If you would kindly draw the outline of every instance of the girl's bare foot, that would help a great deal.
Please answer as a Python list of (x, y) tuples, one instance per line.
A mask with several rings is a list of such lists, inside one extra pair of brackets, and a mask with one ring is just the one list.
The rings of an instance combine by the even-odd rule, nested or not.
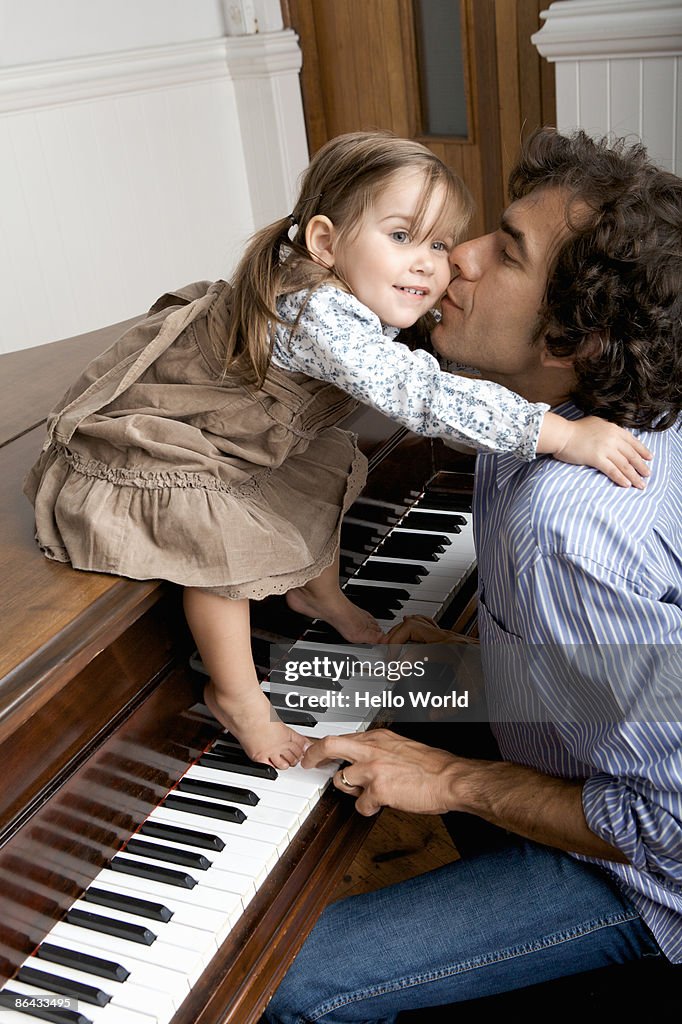
[(353, 604), (338, 587), (323, 595), (318, 592), (312, 594), (310, 586), (305, 586), (287, 591), (286, 598), (288, 606), (294, 611), (312, 618), (322, 619), (334, 628), (349, 642), (361, 644), (375, 644), (383, 642), (384, 634), (373, 616), (368, 612)]
[(204, 688), (204, 702), (214, 717), (238, 739), (248, 757), (255, 761), (269, 763), (280, 770), (298, 764), (309, 743), (305, 737), (295, 732), (277, 718), (268, 699), (258, 687), (250, 688), (243, 696), (232, 698), (225, 703), (211, 681)]

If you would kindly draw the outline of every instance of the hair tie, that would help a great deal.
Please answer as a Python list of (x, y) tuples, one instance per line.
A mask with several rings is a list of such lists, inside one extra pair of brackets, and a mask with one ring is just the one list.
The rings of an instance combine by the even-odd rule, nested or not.
[[(300, 207), (305, 207), (309, 203), (321, 198), (323, 193), (321, 193), (301, 199), (297, 205)], [(296, 226), (299, 222), (299, 221), (294, 211), (287, 216), (291, 227)]]

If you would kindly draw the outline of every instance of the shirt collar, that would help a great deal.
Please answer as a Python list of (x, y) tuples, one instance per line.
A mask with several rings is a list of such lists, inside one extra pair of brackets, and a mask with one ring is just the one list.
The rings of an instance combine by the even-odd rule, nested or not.
[[(505, 453), (496, 455), (496, 463), (495, 478), (497, 489), (501, 490), (507, 487), (511, 480), (524, 470), (534, 464), (523, 461), (513, 454)], [(583, 418), (584, 414), (570, 401), (566, 401), (551, 409), (551, 411), (570, 420), (577, 420)]]

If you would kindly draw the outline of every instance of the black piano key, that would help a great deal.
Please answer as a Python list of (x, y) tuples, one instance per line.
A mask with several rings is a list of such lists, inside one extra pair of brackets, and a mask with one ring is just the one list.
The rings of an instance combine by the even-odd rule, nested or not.
[(356, 606), (382, 618), (388, 614), (397, 612), (402, 606), (402, 601), (394, 596), (395, 591), (391, 589), (383, 590), (366, 587), (360, 587), (354, 588), (346, 587), (344, 593)]
[(37, 957), (100, 977), (119, 982), (124, 982), (129, 976), (129, 971), (120, 964), (86, 953), (63, 948), (53, 944), (43, 942), (38, 948), (36, 952)]
[(353, 576), (362, 562), (364, 556), (353, 556), (340, 552), (339, 561), (339, 576), (344, 579), (347, 579)]
[(348, 643), (340, 633), (332, 627), (319, 620), (317, 624), (309, 628), (304, 635), (304, 639), (306, 639), (310, 642), (339, 645)]
[[(280, 717), (289, 710), (286, 701), (286, 695), (281, 692), (274, 692), (270, 691), (267, 695), (272, 705), (276, 710)], [(327, 707), (315, 707), (315, 715), (319, 717), (327, 713)], [(306, 696), (303, 693), (299, 698), (302, 705), (305, 705)], [(323, 691), (331, 690), (331, 688), (326, 686), (319, 686)], [(295, 686), (298, 691), (298, 680)]]
[(370, 526), (348, 523), (345, 519), (341, 525), (340, 541), (340, 545), (345, 551), (360, 552), (370, 552), (378, 545), (384, 532)]
[(415, 502), (414, 509), (432, 509), (457, 512), (471, 512), (471, 495), (455, 492), (441, 492), (427, 489), (426, 493)]
[(394, 563), (371, 560), (363, 564), (356, 574), (359, 579), (368, 579), (385, 582), (408, 583), (418, 584), (422, 577), (428, 575), (427, 568), (417, 563), (404, 562), (400, 563)]
[(112, 870), (183, 888), (191, 889), (195, 887), (198, 882), (191, 875), (171, 869), (130, 859), (119, 855), (112, 859), (109, 866)]
[(355, 518), (390, 527), (394, 526), (400, 518), (400, 514), (398, 510), (390, 506), (376, 505), (358, 499), (352, 505), (350, 512)]
[(195, 852), (171, 847), (167, 847), (160, 844), (148, 843), (132, 837), (125, 846), (125, 852), (138, 856), (150, 858), (193, 868), (204, 871), (209, 869), (212, 862), (203, 855)]
[(225, 842), (218, 836), (203, 832), (159, 822), (146, 821), (138, 830), (138, 834), (156, 838), (165, 839), (186, 845), (221, 852), (225, 847)]
[(224, 820), (239, 824), (246, 820), (246, 816), (239, 808), (206, 801), (190, 797), (186, 797), (171, 791), (163, 802), (163, 806), (188, 813)]
[(277, 707), (277, 714), (281, 721), (287, 725), (314, 728), (318, 723), (316, 718), (310, 713), (284, 707)]
[[(347, 586), (344, 591), (347, 596), (351, 597), (355, 601), (357, 595), (365, 594), (369, 592), (375, 594), (380, 588), (369, 587), (361, 585), (359, 586), (355, 585), (351, 582)], [(386, 592), (396, 602), (404, 602), (410, 600), (410, 592), (404, 589), (395, 587)]]
[[(92, 1024), (90, 1019), (78, 1011), (37, 1006), (21, 1006), (21, 1002), (27, 1000), (29, 997), (9, 989), (6, 989), (0, 992), (0, 1006), (36, 1019), (48, 1021), (54, 1024)], [(38, 994), (36, 994), (36, 1002), (38, 999)]]
[[(310, 689), (327, 690), (334, 690), (339, 691), (343, 689), (343, 683), (330, 678), (316, 677), (302, 677), (296, 680), (296, 689), (306, 688)], [(268, 678), (271, 683), (278, 683), (291, 686), (291, 682), (287, 680), (284, 670), (275, 669), (269, 674)]]
[(450, 544), (449, 538), (435, 534), (430, 535), (403, 533), (392, 533), (377, 551), (378, 555), (385, 557), (404, 558), (408, 560), (437, 560), (437, 556), (443, 553), (445, 547)]
[(28, 985), (33, 985), (43, 990), (67, 996), (93, 1005), (104, 1006), (111, 1000), (111, 995), (96, 987), (29, 967), (22, 966), (16, 976), (18, 981)]
[(114, 909), (119, 910), (166, 923), (172, 919), (174, 913), (169, 909), (161, 904), (138, 897), (124, 894), (111, 892), (97, 888), (88, 888), (81, 897), (84, 901)]
[(70, 908), (64, 917), (67, 923), (101, 933), (110, 935), (136, 943), (150, 946), (157, 938), (156, 934), (144, 926), (107, 917), (78, 909)]
[[(316, 657), (320, 658), (324, 658), (324, 653), (317, 649), (306, 645), (304, 641), (299, 641), (292, 650), (292, 654), (299, 658), (304, 658), (307, 660), (311, 660)], [(355, 665), (359, 664), (360, 660), (358, 657), (352, 654), (343, 654), (344, 666), (350, 670), (346, 673), (341, 675), (339, 679), (347, 679), (352, 677)]]
[(246, 756), (240, 757), (231, 751), (223, 752), (215, 748), (201, 756), (198, 761), (201, 766), (231, 771), (250, 777), (263, 778), (275, 781), (279, 775), (273, 766), (249, 760)]
[(259, 803), (259, 797), (251, 790), (198, 779), (182, 778), (175, 790), (201, 796), (207, 796), (217, 799), (225, 800), (240, 804), (254, 806)]
[(461, 528), (467, 521), (462, 516), (455, 514), (446, 514), (435, 512), (431, 513), (421, 509), (419, 510), (411, 510), (401, 522), (401, 527), (409, 529), (425, 530), (436, 532), (440, 530), (450, 533), (461, 533)]

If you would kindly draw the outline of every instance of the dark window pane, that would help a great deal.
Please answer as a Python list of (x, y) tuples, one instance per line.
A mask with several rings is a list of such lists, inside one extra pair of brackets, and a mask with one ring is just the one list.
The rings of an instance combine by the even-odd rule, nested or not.
[(468, 132), (459, 0), (415, 0), (415, 6), (422, 112), (422, 129), (424, 134), (466, 137)]

